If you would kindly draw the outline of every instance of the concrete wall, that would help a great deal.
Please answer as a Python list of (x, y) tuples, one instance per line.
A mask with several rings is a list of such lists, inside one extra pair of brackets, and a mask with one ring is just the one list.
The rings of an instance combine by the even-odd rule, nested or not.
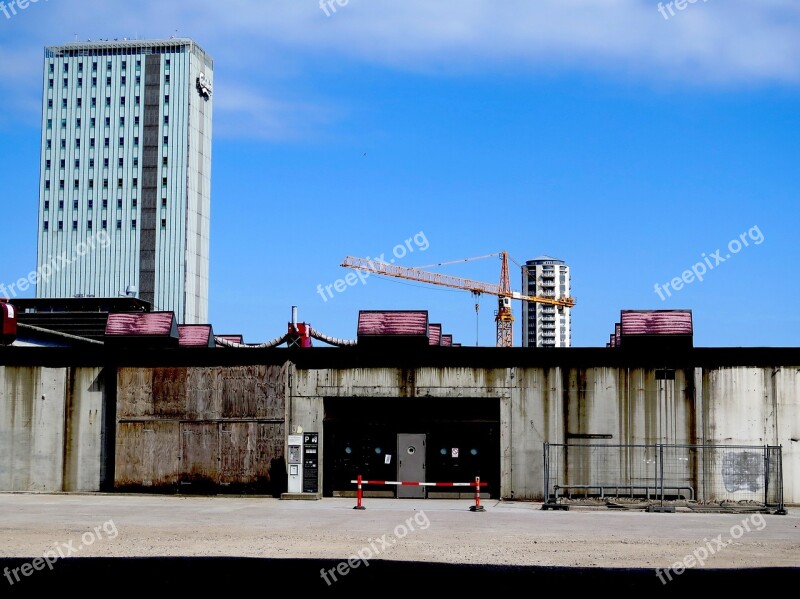
[[(412, 369), (375, 368), (299, 370), (291, 366), (287, 399), (287, 432), (296, 426), (322, 433), (325, 397), (370, 397), (388, 399), (404, 397), (491, 398), (501, 401), (501, 437), (499, 451), (501, 463), (501, 496), (510, 498), (542, 500), (543, 496), (544, 443), (703, 444), (784, 445), (785, 502), (800, 502), (800, 456), (795, 439), (800, 438), (800, 372), (794, 368), (771, 369), (751, 368), (676, 369), (665, 376), (653, 368), (536, 368), (482, 369), (454, 367)], [(571, 457), (567, 469), (572, 472), (591, 473), (592, 465), (579, 455)], [(630, 455), (631, 471), (641, 467), (643, 479), (651, 474)], [(687, 480), (698, 474), (687, 469)]]
[[(307, 431), (324, 432), (324, 398), (372, 398), (385, 401), (405, 397), (474, 398), (500, 401), (500, 487), (503, 498), (543, 499), (543, 443), (605, 442), (619, 444), (705, 444), (782, 445), (785, 502), (800, 503), (800, 367), (717, 367), (676, 369), (671, 377), (659, 377), (653, 368), (590, 367), (582, 368), (539, 367), (489, 368), (450, 367), (394, 368), (299, 368), (289, 362), (283, 366), (242, 366), (211, 368), (124, 368), (109, 390), (101, 368), (0, 367), (0, 491), (93, 491), (104, 487), (116, 465), (116, 485), (146, 487), (178, 484), (182, 477), (218, 480), (220, 484), (249, 484), (265, 476), (253, 460), (255, 455), (285, 456), (285, 436), (298, 426)], [(569, 472), (592, 467), (578, 456), (568, 463)]]
[(104, 390), (102, 368), (76, 368), (0, 367), (0, 491), (56, 492), (61, 491), (87, 491), (98, 490), (103, 482), (104, 447)]

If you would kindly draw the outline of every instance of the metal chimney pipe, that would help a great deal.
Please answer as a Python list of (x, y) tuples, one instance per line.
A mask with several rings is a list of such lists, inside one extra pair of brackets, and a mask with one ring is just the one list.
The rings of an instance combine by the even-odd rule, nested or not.
[(292, 325), (294, 329), (297, 329), (297, 306), (292, 306)]

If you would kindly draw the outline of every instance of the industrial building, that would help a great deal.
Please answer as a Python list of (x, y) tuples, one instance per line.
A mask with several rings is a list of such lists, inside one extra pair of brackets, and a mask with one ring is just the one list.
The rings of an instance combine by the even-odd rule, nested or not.
[(37, 298), (136, 296), (161, 310), (173, 311), (179, 323), (204, 323), (208, 320), (210, 190), (213, 88), (213, 60), (191, 39), (174, 38), (162, 40), (111, 40), (70, 43), (46, 48), (44, 56), (38, 232)]
[[(105, 333), (101, 342), (58, 331), (57, 318), (48, 334), (61, 340), (32, 348), (47, 319), (34, 313), (16, 332), (6, 325), (18, 310), (4, 302), (4, 343), (15, 343), (0, 350), (0, 491), (99, 491), (284, 493), (303, 464), (302, 492), (318, 496), (350, 495), (356, 475), (379, 480), (469, 481), (480, 475), (487, 497), (542, 500), (551, 494), (544, 481), (545, 443), (571, 447), (581, 443), (707, 445), (724, 448), (724, 463), (684, 462), (680, 476), (692, 493), (715, 476), (726, 497), (755, 496), (776, 480), (749, 448), (781, 447), (784, 502), (800, 502), (800, 350), (796, 348), (695, 348), (692, 343), (691, 314), (686, 311), (632, 311), (621, 314), (621, 344), (612, 348), (492, 348), (442, 346), (440, 327), (428, 322), (427, 311), (362, 311), (354, 340), (332, 340), (306, 323), (289, 322), (288, 333), (266, 344), (242, 345), (236, 335), (215, 335), (210, 326), (181, 331), (172, 313), (142, 311), (139, 303), (105, 316)], [(296, 438), (306, 436), (313, 447), (301, 459)], [(458, 489), (429, 489), (426, 496), (459, 496)], [(340, 347), (310, 347), (309, 338), (326, 339)], [(394, 496), (397, 489), (376, 487), (366, 493)], [(603, 474), (606, 464), (592, 463), (583, 468)], [(13, 342), (15, 336), (26, 336), (25, 347)], [(562, 467), (576, 472), (574, 459)]]
[[(571, 307), (558, 307), (540, 302), (523, 302), (522, 337), (523, 347), (571, 347)], [(570, 298), (571, 294), (570, 267), (563, 261), (546, 255), (527, 261), (522, 269), (522, 293), (527, 295), (552, 299)]]

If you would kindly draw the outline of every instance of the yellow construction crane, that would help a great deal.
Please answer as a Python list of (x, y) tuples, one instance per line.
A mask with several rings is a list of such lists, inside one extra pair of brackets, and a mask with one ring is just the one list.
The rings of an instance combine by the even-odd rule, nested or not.
[(513, 325), (514, 319), (511, 306), (511, 299), (557, 306), (561, 311), (564, 307), (571, 308), (576, 304), (572, 297), (561, 297), (529, 296), (511, 290), (508, 263), (508, 255), (506, 251), (497, 253), (470, 259), (455, 261), (460, 262), (493, 256), (501, 256), (501, 272), (499, 284), (481, 282), (459, 277), (427, 271), (419, 268), (405, 267), (372, 259), (347, 256), (341, 266), (353, 269), (366, 271), (375, 274), (471, 291), (476, 296), (484, 293), (498, 296), (498, 309), (496, 313), (497, 347), (513, 347)]

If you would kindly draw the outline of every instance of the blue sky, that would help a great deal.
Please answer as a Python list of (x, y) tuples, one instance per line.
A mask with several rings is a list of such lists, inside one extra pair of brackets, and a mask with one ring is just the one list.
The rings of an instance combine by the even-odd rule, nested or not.
[[(213, 2), (40, 0), (7, 19), (0, 11), (0, 162), (2, 222), (0, 282), (11, 283), (35, 268), (42, 48), (78, 39), (192, 37), (215, 58), (210, 317), (216, 333), (243, 333), (248, 343), (282, 335), (294, 304), (303, 320), (332, 336), (353, 338), (359, 309), (424, 309), (463, 345), (476, 344), (475, 302), (469, 293), (372, 277), (324, 301), (317, 290), (348, 274), (339, 265), (346, 255), (375, 257), (412, 238), (411, 251), (396, 263), (415, 267), (506, 250), (518, 263), (545, 253), (568, 261), (573, 271), (573, 346), (604, 346), (621, 309), (693, 309), (696, 346), (799, 346), (800, 332), (797, 232), (800, 194), (800, 4), (794, 0), (712, 0), (690, 4), (666, 20), (650, 0), (430, 1), (350, 0), (327, 16), (315, 0)], [(720, 249), (723, 258), (742, 233), (749, 245), (662, 301), (653, 286), (667, 283)], [(437, 270), (493, 283), (499, 279), (499, 260), (488, 259)], [(478, 324), (480, 345), (494, 345), (494, 297), (483, 296)], [(511, 285), (519, 290), (522, 277), (514, 266)]]

